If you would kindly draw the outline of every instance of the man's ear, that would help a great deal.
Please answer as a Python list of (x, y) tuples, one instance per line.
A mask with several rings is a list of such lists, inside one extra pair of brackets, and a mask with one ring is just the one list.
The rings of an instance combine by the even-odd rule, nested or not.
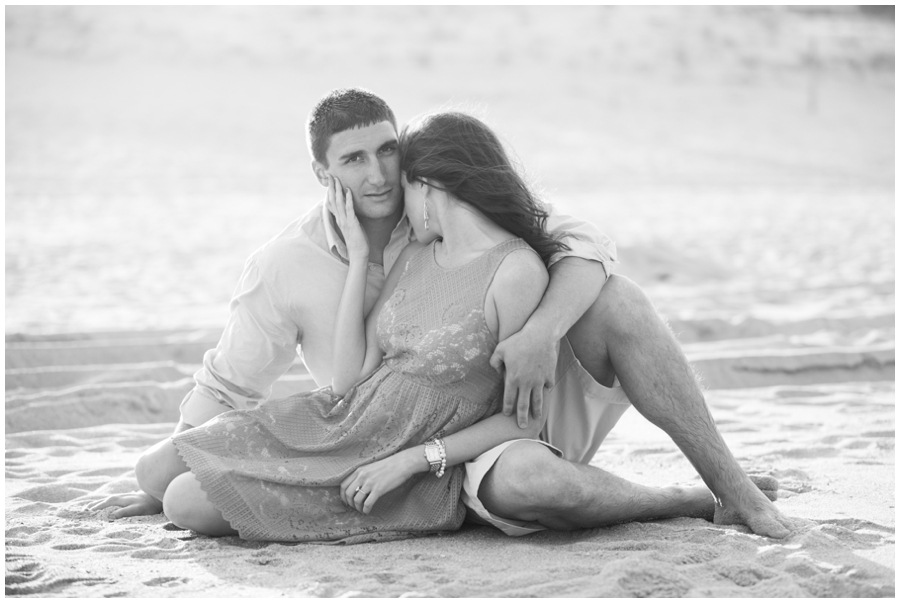
[(317, 179), (323, 187), (328, 187), (328, 177), (327, 168), (323, 164), (316, 160), (312, 160), (311, 165), (312, 169)]

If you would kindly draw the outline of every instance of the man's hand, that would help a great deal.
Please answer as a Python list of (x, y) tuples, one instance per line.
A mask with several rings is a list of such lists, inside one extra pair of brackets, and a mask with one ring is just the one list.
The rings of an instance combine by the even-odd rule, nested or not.
[(532, 418), (541, 419), (543, 412), (543, 389), (551, 387), (554, 383), (558, 353), (558, 342), (531, 328), (526, 324), (523, 329), (498, 344), (489, 363), (500, 373), (502, 364), (505, 369), (503, 412), (507, 416), (511, 415), (515, 406), (517, 413), (517, 421), (520, 428), (527, 428), (530, 408)]
[(162, 503), (158, 500), (150, 495), (142, 491), (136, 491), (131, 493), (112, 495), (100, 501), (95, 502), (87, 506), (88, 510), (95, 512), (108, 507), (115, 506), (123, 507), (109, 514), (110, 519), (117, 519), (134, 516), (153, 515), (161, 513), (163, 509)]

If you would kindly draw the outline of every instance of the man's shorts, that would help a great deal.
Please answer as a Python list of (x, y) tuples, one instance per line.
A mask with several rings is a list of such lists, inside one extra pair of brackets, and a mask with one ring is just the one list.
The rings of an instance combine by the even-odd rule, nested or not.
[[(560, 343), (555, 385), (543, 393), (543, 411), (547, 421), (541, 435), (541, 442), (557, 455), (576, 463), (589, 463), (604, 439), (631, 404), (617, 380), (610, 389), (597, 383), (576, 358), (567, 339), (563, 338)], [(499, 517), (486, 510), (477, 496), (481, 482), (503, 452), (514, 443), (529, 440), (512, 440), (493, 448), (465, 465), (466, 473), (461, 498), (467, 508), (467, 521), (492, 525), (512, 536), (519, 536), (546, 529), (538, 523), (521, 521)]]

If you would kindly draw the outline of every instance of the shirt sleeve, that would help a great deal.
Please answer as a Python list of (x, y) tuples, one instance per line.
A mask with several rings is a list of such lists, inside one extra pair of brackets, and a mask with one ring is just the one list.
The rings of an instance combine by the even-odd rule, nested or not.
[(569, 250), (563, 250), (556, 253), (551, 257), (550, 266), (566, 257), (577, 257), (600, 262), (604, 268), (607, 278), (612, 274), (613, 268), (617, 262), (616, 247), (614, 242), (591, 223), (579, 219), (551, 208), (546, 225), (547, 230), (552, 234), (560, 236), (562, 241), (569, 246)]
[(300, 338), (299, 329), (278, 299), (277, 292), (265, 281), (256, 255), (248, 260), (230, 304), (230, 316), (217, 347), (206, 352), (203, 359), (203, 367), (194, 374), (196, 385), (181, 404), (181, 415), (185, 423), (196, 426), (227, 410), (253, 408), (270, 395), (274, 382), (286, 372), (296, 358), (296, 349)]

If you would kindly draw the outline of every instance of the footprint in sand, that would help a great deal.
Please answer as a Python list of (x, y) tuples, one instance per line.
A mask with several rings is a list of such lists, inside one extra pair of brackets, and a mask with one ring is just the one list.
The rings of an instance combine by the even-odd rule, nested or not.
[(6, 553), (6, 583), (5, 594), (9, 596), (44, 595), (60, 593), (70, 586), (78, 584), (91, 585), (111, 583), (108, 579), (89, 576), (80, 576), (70, 571), (48, 566), (32, 556), (14, 553)]
[(690, 590), (691, 586), (687, 581), (667, 574), (666, 572), (649, 569), (628, 572), (617, 581), (618, 586), (625, 590), (624, 596), (647, 598), (647, 597), (683, 597)]
[(372, 578), (382, 585), (387, 585), (394, 584), (398, 579), (398, 575), (388, 572), (375, 572), (366, 576)]
[(16, 494), (16, 497), (35, 502), (56, 503), (68, 502), (85, 494), (89, 491), (87, 490), (60, 485), (56, 485), (40, 486), (24, 490)]
[(267, 549), (263, 549), (255, 553), (251, 554), (250, 558), (246, 559), (246, 562), (254, 565), (274, 567), (285, 565), (288, 562), (277, 553)]
[(167, 560), (182, 559), (190, 557), (189, 553), (183, 551), (184, 547), (184, 543), (176, 541), (181, 546), (181, 550), (177, 550), (172, 548), (157, 548), (151, 547), (138, 549), (131, 553), (130, 557), (137, 559), (150, 559)]
[(39, 471), (29, 468), (16, 469), (16, 468), (11, 469), (7, 467), (5, 473), (7, 479), (30, 480), (42, 475)]
[(161, 586), (172, 587), (188, 583), (189, 582), (189, 578), (167, 577), (159, 577), (143, 582), (144, 586)]
[(788, 493), (786, 497), (807, 492), (814, 490), (811, 484), (811, 479), (809, 475), (803, 471), (796, 469), (780, 469), (770, 472), (774, 477), (778, 479), (780, 492)]
[(709, 548), (700, 548), (695, 550), (688, 550), (683, 553), (674, 555), (668, 558), (669, 562), (679, 565), (692, 565), (706, 563), (719, 557), (721, 553), (717, 550)]
[(738, 586), (747, 588), (755, 585), (761, 581), (776, 577), (777, 573), (763, 567), (747, 564), (741, 565), (727, 565), (714, 568), (717, 574), (729, 580)]
[(60, 531), (67, 534), (76, 535), (92, 535), (97, 534), (100, 530), (100, 528), (93, 526), (87, 526), (76, 524), (71, 527), (63, 527)]
[(111, 531), (105, 531), (100, 534), (105, 538), (114, 539), (133, 540), (141, 538), (142, 534), (139, 532), (127, 530), (115, 529)]
[(859, 519), (847, 518), (849, 519), (833, 519), (817, 521), (821, 532), (838, 539), (841, 543), (858, 548), (872, 549), (895, 542), (894, 529), (871, 522)]
[(80, 472), (76, 474), (79, 477), (117, 477), (134, 470), (134, 465), (126, 466), (114, 467), (106, 467), (98, 469)]

